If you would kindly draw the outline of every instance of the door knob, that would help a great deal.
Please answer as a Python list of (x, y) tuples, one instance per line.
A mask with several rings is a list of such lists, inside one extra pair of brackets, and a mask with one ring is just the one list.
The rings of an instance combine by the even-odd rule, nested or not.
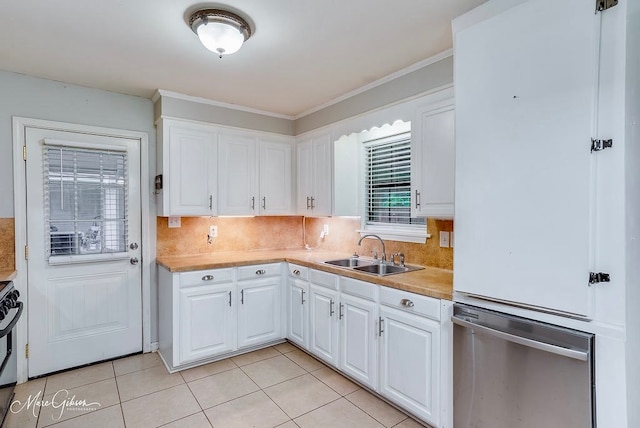
[(139, 262), (138, 258), (136, 257), (132, 257), (130, 260), (131, 265), (137, 265)]
[(136, 243), (131, 243), (129, 246), (129, 247), (131, 250), (135, 250), (138, 249), (138, 244)]

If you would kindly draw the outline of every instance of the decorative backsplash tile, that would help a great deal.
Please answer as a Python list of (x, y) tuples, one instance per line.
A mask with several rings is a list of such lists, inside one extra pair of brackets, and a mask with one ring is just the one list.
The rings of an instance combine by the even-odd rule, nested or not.
[(0, 218), (0, 270), (15, 270), (15, 235), (14, 218)]
[[(379, 243), (375, 240), (365, 239), (360, 247), (356, 246), (361, 234), (355, 231), (361, 228), (360, 217), (305, 218), (298, 216), (278, 217), (182, 217), (180, 228), (168, 228), (168, 217), (157, 217), (157, 257), (222, 252), (279, 249), (302, 249), (305, 243), (311, 247), (326, 251), (349, 253), (356, 251), (361, 255), (368, 256), (374, 250), (379, 251)], [(427, 219), (427, 230), (433, 237), (424, 244), (417, 244), (392, 241), (385, 241), (387, 255), (398, 252), (404, 253), (406, 263), (449, 269), (453, 269), (453, 249), (439, 247), (439, 231), (453, 231), (453, 221)], [(207, 236), (210, 225), (217, 225), (219, 235), (211, 243), (207, 243)], [(325, 223), (329, 226), (329, 235), (321, 240), (319, 236)], [(303, 224), (306, 224), (306, 234), (303, 234)]]

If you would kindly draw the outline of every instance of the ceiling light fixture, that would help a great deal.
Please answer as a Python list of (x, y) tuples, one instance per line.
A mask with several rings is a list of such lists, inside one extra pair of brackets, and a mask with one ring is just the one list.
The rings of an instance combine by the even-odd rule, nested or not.
[(252, 31), (246, 20), (234, 13), (219, 9), (205, 9), (194, 12), (191, 16), (189, 22), (190, 27), (198, 36), (203, 45), (209, 50), (218, 54), (221, 59), (223, 55), (228, 55), (237, 52), (245, 41), (251, 36)]

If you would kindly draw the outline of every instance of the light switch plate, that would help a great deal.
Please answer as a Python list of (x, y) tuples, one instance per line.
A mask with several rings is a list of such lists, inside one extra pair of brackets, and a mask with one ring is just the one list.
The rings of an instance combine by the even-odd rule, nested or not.
[(450, 233), (446, 231), (440, 231), (440, 247), (445, 248), (449, 248), (450, 244)]
[(168, 227), (171, 228), (180, 228), (181, 226), (181, 217), (177, 216), (170, 216), (168, 219)]

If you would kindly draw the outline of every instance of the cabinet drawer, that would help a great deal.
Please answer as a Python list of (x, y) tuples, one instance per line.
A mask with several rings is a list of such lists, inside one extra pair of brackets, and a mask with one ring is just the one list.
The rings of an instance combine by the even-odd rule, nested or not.
[(323, 286), (334, 290), (338, 290), (338, 276), (334, 274), (329, 273), (312, 269), (310, 271), (310, 282), (314, 284)]
[(341, 292), (366, 299), (372, 301), (377, 301), (377, 294), (378, 286), (375, 284), (350, 278), (344, 277), (340, 277), (340, 288)]
[(203, 270), (188, 272), (183, 272), (179, 274), (181, 288), (191, 286), (197, 286), (206, 285), (229, 282), (233, 282), (233, 268)]
[(380, 289), (380, 303), (388, 306), (402, 310), (406, 312), (430, 318), (439, 321), (440, 319), (440, 300), (433, 298), (391, 288), (382, 286)]
[(275, 263), (271, 264), (266, 264), (238, 267), (238, 280), (254, 279), (258, 278), (281, 275), (281, 263)]
[(304, 280), (308, 280), (309, 276), (309, 268), (305, 267), (299, 265), (288, 263), (288, 271), (290, 276)]

